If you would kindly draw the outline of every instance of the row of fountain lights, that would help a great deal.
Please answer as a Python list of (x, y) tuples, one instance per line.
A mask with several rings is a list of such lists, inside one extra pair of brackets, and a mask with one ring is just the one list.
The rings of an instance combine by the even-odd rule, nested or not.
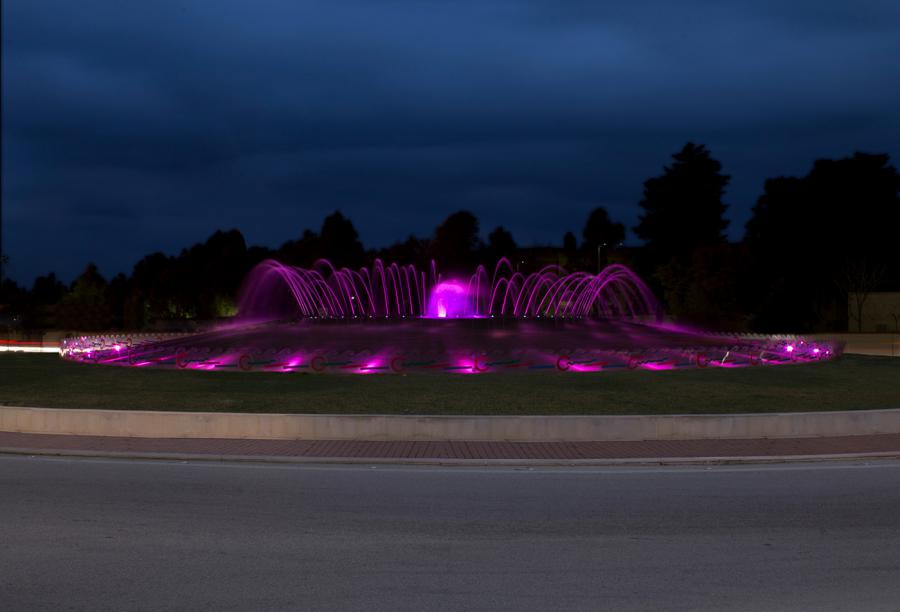
[[(134, 344), (133, 337), (92, 337), (82, 336), (74, 347), (71, 340), (64, 340), (60, 351), (62, 356), (80, 356), (91, 360), (100, 358), (108, 352), (113, 352), (115, 357), (144, 343)], [(775, 350), (766, 350), (749, 359), (749, 365), (758, 365), (764, 362), (763, 357), (765, 353), (785, 356), (790, 361), (805, 359), (813, 360), (830, 358), (833, 353), (832, 349), (809, 344), (802, 340), (794, 341), (781, 341)], [(673, 360), (653, 359), (642, 361), (638, 352), (629, 356), (627, 363), (629, 369), (644, 367), (648, 369), (671, 369), (677, 366)], [(602, 360), (571, 361), (568, 356), (558, 356), (556, 363), (557, 369), (564, 370), (585, 371), (592, 365), (600, 364)], [(483, 372), (495, 365), (507, 365), (510, 362), (484, 362), (479, 365), (479, 357), (475, 357), (473, 363), (466, 365), (453, 365), (443, 369)], [(724, 366), (732, 351), (728, 350), (719, 363), (701, 351), (695, 351), (694, 365), (701, 367), (711, 364)], [(315, 371), (322, 371), (324, 366), (333, 365), (321, 355), (313, 358), (307, 365), (292, 364), (286, 370), (302, 367), (310, 367)], [(402, 362), (398, 356), (390, 361), (390, 366), (376, 367), (369, 364), (358, 367), (359, 372), (390, 369), (396, 371), (401, 371), (397, 364)], [(272, 362), (253, 362), (250, 355), (241, 355), (235, 366), (248, 370), (252, 364)], [(162, 361), (174, 361), (181, 368), (188, 365), (181, 353)], [(349, 362), (334, 362), (345, 370)], [(139, 365), (151, 365), (155, 360), (142, 361)], [(162, 340), (161, 336), (151, 337), (145, 341)], [(221, 366), (220, 362), (212, 362), (210, 369)], [(425, 368), (433, 368), (432, 362), (423, 362)], [(320, 359), (321, 368), (316, 366), (315, 359)], [(197, 361), (205, 365), (209, 360)], [(170, 339), (180, 335), (168, 335)], [(776, 359), (779, 364), (785, 361)], [(738, 364), (729, 362), (732, 367)]]

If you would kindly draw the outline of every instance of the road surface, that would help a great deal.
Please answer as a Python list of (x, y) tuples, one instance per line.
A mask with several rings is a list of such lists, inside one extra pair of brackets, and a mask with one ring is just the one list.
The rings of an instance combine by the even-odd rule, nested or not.
[(633, 609), (900, 610), (900, 462), (694, 468), (514, 469), (289, 465), (77, 459), (0, 456), (0, 610), (226, 610), (230, 609), (381, 610), (626, 610)]

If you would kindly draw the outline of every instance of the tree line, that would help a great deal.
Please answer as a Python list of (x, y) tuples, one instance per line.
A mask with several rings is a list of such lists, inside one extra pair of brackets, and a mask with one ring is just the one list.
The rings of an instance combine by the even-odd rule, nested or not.
[(848, 319), (848, 299), (862, 300), (855, 312), (859, 313), (868, 293), (879, 290), (900, 290), (900, 177), (887, 155), (857, 153), (847, 158), (817, 160), (805, 176), (767, 179), (740, 241), (728, 242), (725, 195), (730, 178), (705, 146), (687, 142), (660, 175), (645, 180), (639, 222), (633, 229), (642, 245), (624, 247), (625, 227), (600, 206), (589, 212), (579, 236), (567, 231), (558, 245), (522, 248), (504, 226), (494, 228), (483, 238), (478, 219), (468, 211), (454, 212), (427, 237), (410, 236), (382, 249), (365, 249), (351, 220), (338, 211), (326, 216), (318, 232), (309, 229), (275, 249), (247, 245), (239, 230), (221, 231), (171, 257), (157, 252), (143, 257), (130, 273), (105, 279), (93, 263), (68, 286), (51, 273), (36, 279), (30, 290), (6, 279), (0, 287), (0, 321), (7, 326), (29, 329), (56, 328), (85, 330), (146, 328), (163, 321), (204, 321), (234, 315), (236, 294), (247, 271), (266, 258), (305, 267), (324, 256), (337, 266), (360, 267), (379, 259), (426, 266), (433, 258), (444, 272), (470, 272), (479, 263), (490, 265), (504, 255), (526, 272), (554, 263), (572, 270), (594, 270), (613, 262), (629, 265), (648, 281), (664, 303), (667, 313), (683, 321), (733, 330), (806, 332), (844, 330), (860, 323)]

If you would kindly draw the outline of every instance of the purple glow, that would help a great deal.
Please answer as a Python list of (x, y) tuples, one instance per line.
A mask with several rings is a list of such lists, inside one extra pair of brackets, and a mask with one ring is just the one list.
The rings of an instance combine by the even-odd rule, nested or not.
[(458, 281), (444, 281), (434, 287), (430, 295), (426, 316), (430, 318), (461, 318), (467, 316), (468, 295), (466, 287)]
[[(709, 334), (693, 330), (684, 332), (671, 325), (665, 327), (611, 320), (555, 321), (499, 321), (495, 319), (453, 318), (451, 306), (447, 317), (428, 325), (416, 320), (366, 323), (346, 323), (310, 321), (230, 326), (227, 331), (138, 340), (128, 346), (117, 336), (101, 336), (63, 340), (60, 353), (65, 359), (111, 365), (173, 368), (205, 371), (290, 372), (353, 374), (433, 372), (465, 374), (538, 371), (559, 373), (643, 370), (657, 371), (696, 367), (737, 368), (814, 362), (840, 354), (840, 344), (793, 341), (790, 353), (783, 339)], [(623, 351), (623, 340), (632, 348)]]
[(655, 363), (644, 363), (641, 367), (651, 370), (656, 371), (661, 371), (670, 370), (675, 368), (674, 364), (670, 362), (659, 362)]
[(577, 319), (590, 317), (661, 321), (662, 313), (658, 302), (641, 279), (625, 266), (614, 264), (595, 275), (582, 272), (569, 273), (557, 266), (547, 266), (537, 272), (526, 275), (515, 271), (506, 258), (499, 260), (492, 274), (480, 265), (468, 280), (442, 280), (433, 262), (428, 274), (412, 266), (401, 266), (376, 260), (372, 267), (353, 270), (348, 268), (336, 269), (328, 260), (320, 260), (310, 269), (287, 266), (271, 260), (261, 263), (247, 277), (239, 301), (239, 316), (245, 321), (294, 318), (339, 319), (378, 318), (479, 318), (484, 317)]
[(804, 363), (841, 355), (842, 344), (787, 337), (716, 334), (662, 320), (661, 309), (645, 284), (627, 268), (613, 264), (597, 274), (569, 273), (554, 265), (526, 275), (514, 271), (508, 260), (502, 259), (491, 274), (482, 265), (468, 278), (442, 279), (433, 263), (428, 272), (378, 261), (369, 269), (337, 269), (323, 259), (310, 269), (293, 268), (270, 260), (249, 273), (240, 297), (240, 316), (226, 324), (197, 334), (135, 334), (84, 336), (62, 340), (59, 354), (65, 359), (110, 365), (159, 367), (208, 371), (354, 374), (431, 372), (466, 373), (542, 371), (560, 373), (720, 367), (727, 368)]

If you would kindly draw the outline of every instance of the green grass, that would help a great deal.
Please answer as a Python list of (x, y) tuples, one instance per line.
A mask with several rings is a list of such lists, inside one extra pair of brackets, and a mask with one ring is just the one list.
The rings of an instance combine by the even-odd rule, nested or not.
[(847, 356), (837, 361), (817, 364), (731, 369), (694, 369), (663, 372), (633, 371), (581, 374), (552, 372), (469, 375), (435, 374), (383, 375), (326, 375), (156, 370), (70, 363), (51, 355), (0, 354), (0, 404), (39, 407), (162, 410), (312, 413), (518, 414), (640, 414), (760, 412), (900, 408), (900, 358)]

